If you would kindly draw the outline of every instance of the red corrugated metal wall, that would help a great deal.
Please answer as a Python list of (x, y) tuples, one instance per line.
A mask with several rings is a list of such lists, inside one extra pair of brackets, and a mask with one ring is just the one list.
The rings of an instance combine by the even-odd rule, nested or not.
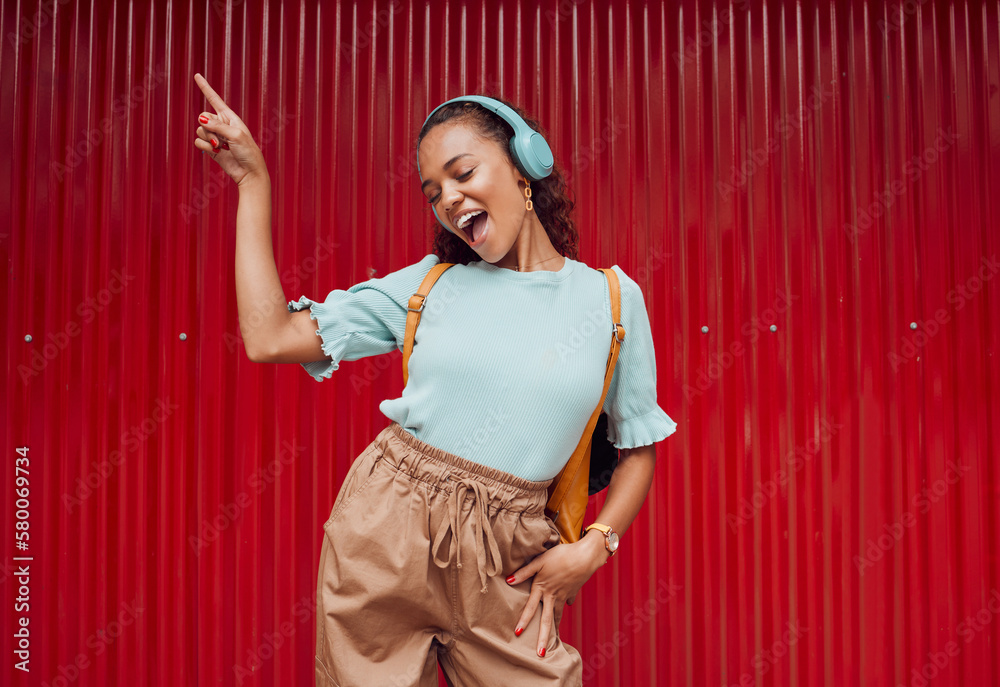
[[(71, 3), (59, 1), (2, 4), (2, 138), (5, 365), (2, 494), (3, 683), (17, 685), (311, 685), (314, 642), (313, 595), (322, 527), (350, 462), (387, 422), (376, 405), (401, 389), (400, 354), (351, 362), (320, 386), (299, 367), (251, 364), (240, 344), (233, 271), (237, 195), (230, 180), (193, 146), (198, 113), (209, 107), (192, 79), (200, 71), (246, 121), (263, 149), (273, 181), (273, 242), (287, 300), (316, 296), (401, 268), (428, 253), (432, 217), (420, 197), (411, 144), (427, 112), (448, 97), (493, 88), (540, 119), (576, 193), (583, 261), (598, 267), (618, 263), (644, 290), (658, 353), (659, 403), (680, 425), (660, 446), (655, 486), (617, 556), (588, 582), (561, 624), (562, 637), (584, 654), (586, 685), (1000, 685), (1000, 514), (998, 508), (1000, 257), (1000, 13), (997, 2), (541, 2), (335, 2)], [(30, 676), (16, 670), (19, 619), (29, 618)], [(28, 516), (29, 548), (16, 549), (21, 516)]]

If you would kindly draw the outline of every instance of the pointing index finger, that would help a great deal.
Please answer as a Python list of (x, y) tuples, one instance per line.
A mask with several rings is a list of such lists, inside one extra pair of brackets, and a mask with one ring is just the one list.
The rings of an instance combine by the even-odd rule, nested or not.
[(229, 108), (223, 100), (208, 83), (204, 77), (196, 72), (195, 79), (197, 84), (207, 98), (209, 102), (216, 110), (220, 114), (225, 111), (228, 112)]

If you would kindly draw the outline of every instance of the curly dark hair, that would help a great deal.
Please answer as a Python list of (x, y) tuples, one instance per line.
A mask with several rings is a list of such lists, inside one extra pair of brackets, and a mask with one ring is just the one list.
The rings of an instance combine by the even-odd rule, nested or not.
[[(548, 177), (531, 183), (533, 207), (553, 246), (560, 255), (577, 260), (579, 235), (571, 215), (576, 201), (569, 197), (564, 177), (558, 165), (554, 166)], [(449, 104), (437, 110), (425, 123), (418, 134), (414, 151), (416, 155), (422, 140), (436, 126), (448, 121), (468, 122), (483, 138), (494, 141), (510, 162), (514, 164), (509, 148), (509, 142), (514, 133), (513, 128), (505, 121), (479, 104), (472, 102), (459, 102)], [(436, 221), (433, 226), (433, 251), (442, 262), (465, 264), (481, 260), (480, 256), (457, 236)], [(506, 105), (519, 115), (529, 127), (545, 136), (545, 132), (536, 121), (530, 118), (519, 108), (508, 101), (495, 95), (487, 95)]]

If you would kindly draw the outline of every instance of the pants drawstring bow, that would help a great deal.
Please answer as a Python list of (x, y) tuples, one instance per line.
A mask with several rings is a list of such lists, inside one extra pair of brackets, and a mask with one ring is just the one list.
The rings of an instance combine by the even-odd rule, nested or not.
[[(473, 492), (473, 502), (470, 512), (474, 522), (477, 560), (480, 578), (483, 584), (480, 593), (486, 593), (488, 577), (497, 575), (501, 570), (501, 556), (489, 518), (489, 497), (486, 485), (475, 479), (450, 476), (445, 479), (454, 485), (448, 497), (448, 519), (446, 525), (439, 528), (432, 543), (432, 555), (434, 563), (439, 567), (444, 568), (449, 566), (452, 560), (457, 560), (457, 567), (462, 568), (460, 553), (461, 539), (460, 532), (462, 508), (467, 493)], [(448, 549), (448, 557), (443, 560), (439, 559), (438, 552), (445, 537), (449, 530), (452, 534)]]

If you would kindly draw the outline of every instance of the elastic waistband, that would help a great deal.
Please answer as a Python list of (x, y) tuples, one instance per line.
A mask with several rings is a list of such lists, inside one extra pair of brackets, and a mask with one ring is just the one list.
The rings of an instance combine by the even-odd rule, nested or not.
[(547, 490), (555, 478), (539, 481), (532, 481), (495, 468), (472, 461), (429, 444), (419, 439), (394, 420), (389, 426), (382, 430), (376, 438), (376, 443), (383, 447), (390, 437), (404, 443), (407, 447), (421, 454), (428, 459), (444, 464), (452, 470), (460, 470), (474, 475), (484, 481), (490, 481), (505, 485), (530, 495)]

